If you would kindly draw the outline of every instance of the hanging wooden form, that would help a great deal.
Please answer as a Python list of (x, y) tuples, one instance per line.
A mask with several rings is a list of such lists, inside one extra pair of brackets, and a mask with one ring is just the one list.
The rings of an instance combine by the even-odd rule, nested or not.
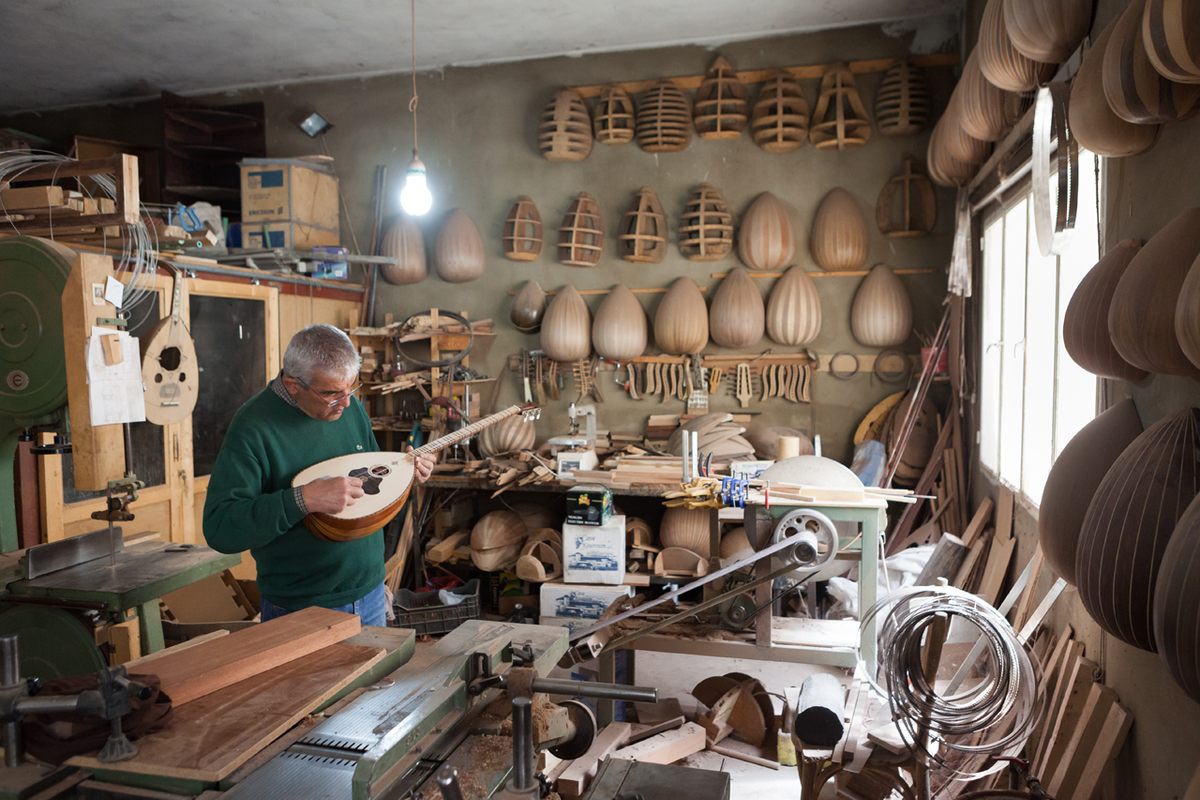
[(644, 185), (639, 191), (624, 216), (618, 237), (620, 257), (624, 260), (636, 263), (660, 263), (665, 255), (668, 232), (665, 213), (653, 188)]
[(1163, 554), (1181, 516), (1200, 490), (1200, 466), (1196, 454), (1200, 444), (1200, 409), (1187, 408), (1150, 426), (1121, 453), (1098, 486), (1082, 525), (1075, 568), (1080, 598), (1092, 618), (1106, 631), (1130, 644), (1152, 652), (1157, 650), (1152, 619), (1155, 589)]
[(781, 269), (794, 260), (796, 246), (789, 208), (772, 193), (764, 191), (756, 198), (743, 216), (737, 235), (738, 253), (744, 264), (754, 270), (771, 271)]
[(1049, 78), (1055, 66), (1040, 63), (1026, 57), (1016, 50), (1009, 37), (1004, 19), (1003, 6), (1004, 0), (988, 0), (981, 19), (976, 48), (980, 68), (986, 79), (1001, 89), (1016, 92), (1027, 91), (1036, 88), (1041, 80)]
[(718, 189), (706, 183), (702, 183), (690, 195), (680, 220), (678, 231), (678, 240), (681, 253), (688, 259), (694, 261), (710, 261), (722, 259), (729, 254), (733, 245), (734, 229), (731, 212)]
[(538, 210), (533, 200), (527, 196), (520, 196), (510, 210), (504, 224), (503, 249), (505, 257), (512, 261), (526, 262), (536, 260), (540, 254), (543, 246), (543, 224)]
[(646, 313), (636, 296), (626, 286), (618, 285), (613, 287), (598, 308), (592, 326), (592, 344), (596, 353), (609, 361), (626, 362), (643, 354), (647, 346), (648, 328)]
[(869, 243), (865, 221), (857, 202), (845, 189), (839, 187), (828, 191), (814, 217), (810, 240), (810, 251), (817, 264), (826, 271), (851, 271), (861, 269), (867, 260)]
[(780, 71), (774, 74), (761, 85), (757, 99), (754, 105), (751, 126), (753, 138), (758, 146), (769, 153), (787, 153), (799, 148), (807, 139), (809, 127), (809, 106), (800, 85), (788, 72)]
[(871, 137), (871, 122), (857, 90), (853, 75), (845, 64), (839, 63), (830, 67), (822, 78), (820, 92), (810, 129), (810, 140), (819, 149), (835, 149), (840, 150), (864, 145)]
[(950, 104), (954, 109), (953, 116), (961, 125), (964, 132), (971, 138), (986, 142), (997, 141), (1002, 138), (1025, 111), (1026, 105), (1023, 95), (1002, 90), (987, 81), (979, 69), (976, 51), (972, 51), (964, 65), (962, 75), (953, 92)]
[(1101, 72), (1105, 96), (1112, 111), (1120, 118), (1130, 123), (1151, 124), (1170, 122), (1185, 118), (1193, 112), (1200, 98), (1200, 85), (1175, 83), (1161, 76), (1150, 61), (1142, 35), (1145, 0), (1133, 0), (1118, 18), (1106, 47)]
[(907, 61), (900, 60), (885, 73), (876, 95), (875, 110), (875, 122), (881, 134), (887, 136), (903, 136), (916, 134), (925, 129), (930, 117), (931, 101), (924, 71)]
[(575, 90), (563, 88), (544, 109), (538, 131), (539, 149), (546, 160), (560, 162), (574, 162), (586, 159), (592, 149), (592, 124), (586, 103)]
[(666, 508), (659, 529), (659, 539), (663, 546), (682, 548), (706, 558), (710, 555), (710, 510), (705, 508), (692, 509), (681, 507)]
[[(978, 165), (983, 163), (990, 149), (988, 143), (967, 136), (949, 110), (935, 124), (927, 150), (927, 167), (930, 177), (937, 185), (947, 187), (964, 185), (973, 177)], [(954, 153), (966, 152), (968, 158), (961, 158)]]
[(718, 56), (712, 63), (696, 93), (694, 105), (694, 125), (699, 138), (718, 140), (738, 138), (747, 127), (748, 119), (748, 106), (745, 87), (740, 81), (731, 63), (724, 56)]
[(1126, 399), (1099, 415), (1081, 429), (1067, 444), (1052, 465), (1044, 488), (1038, 515), (1039, 537), (1043, 554), (1054, 570), (1072, 585), (1077, 583), (1075, 568), (1083, 519), (1099, 485), (1114, 462), (1143, 430), (1136, 408), (1131, 400)]
[(512, 303), (510, 313), (510, 319), (517, 329), (527, 333), (534, 332), (540, 328), (546, 305), (546, 294), (537, 282), (531, 280), (525, 282), (514, 297)]
[(597, 100), (594, 124), (595, 139), (603, 144), (624, 144), (633, 140), (635, 133), (635, 113), (632, 99), (626, 90), (618, 86), (609, 86), (603, 90)]
[(1065, 63), (1087, 34), (1091, 23), (1094, 0), (1056, 0), (1052, 3), (1041, 0), (1003, 0), (1003, 16), (1006, 29), (1013, 46), (1023, 55), (1035, 61), (1051, 64)]
[(428, 272), (424, 239), (420, 228), (414, 219), (405, 215), (399, 215), (391, 220), (380, 245), (380, 255), (397, 259), (398, 263), (382, 265), (380, 269), (382, 275), (390, 284), (405, 285), (420, 282), (427, 277)]
[(1141, 241), (1125, 240), (1111, 247), (1080, 282), (1069, 302), (1063, 320), (1063, 341), (1068, 354), (1082, 368), (1098, 376), (1136, 382), (1147, 376), (1147, 372), (1127, 362), (1116, 349), (1109, 333), (1108, 322), (1113, 296), (1119, 281), (1141, 246)]
[(1110, 304), (1108, 326), (1114, 347), (1125, 361), (1149, 372), (1188, 376), (1200, 376), (1200, 369), (1188, 359), (1180, 346), (1175, 329), (1175, 309), (1184, 281), (1200, 250), (1200, 206), (1183, 211), (1156, 233), (1132, 259), (1119, 280)]
[(485, 263), (485, 253), (483, 239), (473, 220), (462, 209), (456, 208), (451, 211), (438, 233), (435, 241), (434, 252), (435, 267), (439, 277), (446, 282), (459, 283), (475, 280), (483, 274)]
[(657, 346), (664, 353), (672, 355), (691, 355), (701, 352), (708, 343), (709, 334), (707, 309), (703, 295), (693, 280), (687, 277), (680, 277), (673, 282), (659, 304), (654, 316), (654, 335)]
[(936, 221), (936, 196), (932, 185), (927, 176), (921, 171), (912, 158), (905, 158), (904, 172), (891, 178), (881, 191), (876, 204), (876, 222), (881, 232), (888, 238), (913, 238), (927, 236), (934, 228)]
[(1196, 573), (1200, 560), (1200, 501), (1194, 500), (1180, 519), (1164, 552), (1153, 604), (1154, 637), (1161, 658), (1180, 687), (1194, 700), (1200, 702), (1200, 630), (1196, 624), (1196, 611), (1200, 606), (1200, 574)]
[(1153, 0), (1146, 5), (1143, 20), (1143, 44), (1152, 65), (1158, 73), (1169, 80), (1180, 83), (1200, 83), (1200, 26), (1196, 25), (1200, 5), (1194, 0)]
[(674, 83), (664, 79), (648, 92), (639, 103), (636, 121), (636, 130), (639, 147), (648, 152), (679, 152), (688, 148), (692, 135), (691, 111), (686, 96)]
[(1085, 53), (1077, 73), (1072, 82), (1068, 108), (1070, 130), (1082, 147), (1105, 157), (1118, 158), (1136, 154), (1145, 151), (1153, 144), (1158, 128), (1152, 125), (1138, 125), (1127, 122), (1116, 115), (1109, 106), (1104, 93), (1102, 72), (1105, 52), (1113, 30), (1120, 18), (1118, 14), (1094, 39), (1092, 45)]
[(717, 288), (709, 312), (709, 331), (713, 342), (720, 346), (730, 348), (745, 348), (758, 342), (763, 336), (765, 325), (765, 309), (761, 293), (745, 268), (739, 266), (732, 269)]
[(507, 418), (483, 430), (476, 439), (481, 457), (488, 458), (508, 453), (534, 449), (536, 430), (535, 423), (521, 415), (516, 415)]
[(590, 313), (582, 298), (573, 286), (565, 286), (556, 294), (547, 307), (540, 332), (540, 343), (547, 357), (556, 362), (571, 363), (587, 359), (591, 352), (591, 324)]
[(770, 339), (783, 346), (800, 347), (808, 345), (819, 336), (822, 323), (822, 312), (820, 298), (816, 284), (803, 267), (796, 265), (787, 270), (772, 289), (766, 309), (766, 330)]
[(1197, 265), (1200, 261), (1200, 255), (1191, 266), (1181, 287), (1175, 310), (1175, 329), (1180, 348), (1196, 367), (1200, 370), (1200, 269)]
[(603, 253), (604, 236), (603, 223), (596, 201), (586, 192), (581, 192), (572, 203), (564, 216), (559, 230), (558, 245), (558, 259), (560, 263), (570, 266), (593, 267), (599, 262)]
[(882, 264), (874, 266), (863, 280), (857, 291), (851, 307), (851, 330), (854, 337), (860, 344), (870, 347), (890, 347), (900, 345), (907, 341), (912, 329), (912, 302), (907, 290), (900, 278), (887, 266)]

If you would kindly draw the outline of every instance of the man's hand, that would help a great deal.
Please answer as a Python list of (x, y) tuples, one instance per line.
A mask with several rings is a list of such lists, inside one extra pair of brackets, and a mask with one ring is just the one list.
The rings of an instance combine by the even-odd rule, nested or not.
[(416, 483), (423, 483), (431, 476), (435, 462), (434, 456), (427, 454), (422, 454), (414, 457), (415, 475)]
[(359, 478), (339, 477), (333, 477), (316, 480), (304, 485), (301, 489), (305, 504), (310, 513), (319, 513), (334, 514), (339, 513), (363, 496), (362, 482)]

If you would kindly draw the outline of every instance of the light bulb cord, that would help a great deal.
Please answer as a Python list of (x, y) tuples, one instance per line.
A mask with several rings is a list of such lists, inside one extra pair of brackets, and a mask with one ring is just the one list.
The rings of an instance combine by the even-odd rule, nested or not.
[(415, 48), (416, 44), (415, 21), (415, 0), (410, 0), (411, 46), (411, 66), (412, 96), (409, 103), (409, 110), (412, 118), (413, 134), (413, 158), (418, 159), (417, 111), (419, 102), (419, 96), (417, 90), (416, 61)]

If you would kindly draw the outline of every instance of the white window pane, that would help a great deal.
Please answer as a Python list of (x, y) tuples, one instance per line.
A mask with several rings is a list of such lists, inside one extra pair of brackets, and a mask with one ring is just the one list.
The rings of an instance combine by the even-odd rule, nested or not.
[(1015, 487), (1020, 487), (1024, 372), (1025, 328), (1025, 264), (1027, 252), (1028, 214), (1028, 198), (1017, 203), (1005, 214), (1004, 245), (1003, 299), (1001, 328), (1003, 345), (1000, 378), (1000, 441), (999, 474), (1004, 481)]
[(981, 339), (979, 396), (980, 426), (979, 450), (981, 463), (994, 473), (999, 473), (999, 430), (1001, 342), (1001, 316), (1004, 218), (999, 215), (985, 225), (983, 236), (983, 255), (981, 303)]
[[(1029, 235), (1026, 255), (1026, 305), (1024, 398), (1021, 476), (1020, 489), (1034, 504), (1040, 500), (1053, 457), (1054, 393), (1055, 358), (1058, 345), (1056, 295), (1058, 259), (1054, 256), (1042, 256), (1035, 235)], [(1034, 231), (1031, 217), (1030, 232)]]

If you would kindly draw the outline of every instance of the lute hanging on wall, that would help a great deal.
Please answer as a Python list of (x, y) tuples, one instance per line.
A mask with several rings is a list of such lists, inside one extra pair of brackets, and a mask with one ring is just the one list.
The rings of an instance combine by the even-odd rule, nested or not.
[(181, 315), (182, 277), (175, 275), (170, 315), (159, 322), (145, 339), (142, 354), (142, 373), (146, 419), (154, 424), (165, 425), (181, 422), (192, 414), (198, 398), (199, 367), (193, 341)]
[(520, 414), (529, 422), (540, 417), (540, 409), (531, 405), (513, 405), (505, 409), (436, 439), (409, 452), (387, 452), (355, 453), (319, 462), (298, 473), (292, 481), (292, 487), (299, 487), (320, 479), (335, 477), (355, 477), (363, 481), (364, 496), (336, 514), (310, 513), (305, 520), (306, 526), (318, 537), (334, 542), (354, 540), (368, 535), (386, 525), (399, 513), (412, 487), (415, 472), (414, 459), (419, 455), (433, 454), (462, 441), (505, 419)]

